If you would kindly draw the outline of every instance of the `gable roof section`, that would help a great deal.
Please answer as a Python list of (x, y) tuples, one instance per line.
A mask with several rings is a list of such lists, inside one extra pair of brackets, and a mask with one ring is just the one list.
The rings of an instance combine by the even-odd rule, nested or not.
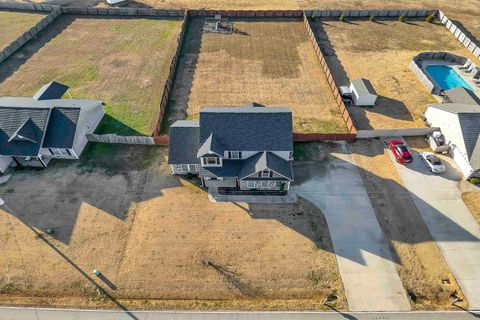
[(370, 94), (377, 95), (377, 93), (372, 84), (369, 80), (363, 78), (359, 78), (359, 79), (352, 80), (351, 83), (355, 88), (358, 94), (361, 95)]
[(53, 81), (41, 87), (41, 88), (33, 97), (33, 99), (38, 100), (44, 100), (59, 99), (68, 91), (69, 87), (60, 83)]
[(201, 143), (205, 142), (212, 134), (225, 151), (293, 151), (292, 114), (287, 108), (259, 107), (245, 106), (243, 107), (208, 107), (203, 109), (200, 113), (200, 133), (199, 138)]
[(209, 154), (215, 154), (221, 157), (223, 157), (224, 153), (224, 151), (223, 147), (218, 141), (211, 133), (208, 137), (198, 150), (197, 157), (201, 157), (206, 155)]
[(43, 147), (48, 148), (70, 148), (73, 146), (78, 120), (81, 110), (80, 108), (52, 108), (49, 121), (46, 132)]
[(445, 98), (445, 102), (463, 104), (467, 104), (480, 105), (480, 98), (475, 95), (472, 91), (462, 86), (460, 86), (445, 91), (446, 96)]
[(293, 180), (293, 176), (292, 167), (290, 162), (285, 160), (270, 152), (261, 152), (245, 160), (240, 171), (238, 175), (239, 179), (243, 179), (251, 175), (259, 172), (265, 169), (269, 169), (281, 175), (290, 180)]
[[(0, 106), (0, 155), (13, 156), (37, 156), (43, 140), (50, 113), (50, 108), (20, 108), (16, 107)], [(25, 139), (20, 138), (21, 135)]]
[(199, 135), (199, 121), (194, 121), (180, 120), (182, 121), (177, 121), (169, 128), (169, 151), (168, 164), (194, 164), (198, 163), (197, 153), (199, 145), (198, 135)]

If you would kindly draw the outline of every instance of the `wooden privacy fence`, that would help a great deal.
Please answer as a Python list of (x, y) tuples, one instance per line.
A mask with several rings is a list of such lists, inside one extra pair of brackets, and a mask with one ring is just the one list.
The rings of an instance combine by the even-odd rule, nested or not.
[(478, 58), (480, 59), (480, 44), (477, 39), (470, 35), (467, 35), (464, 28), (459, 26), (454, 22), (447, 17), (441, 10), (437, 10), (437, 17), (440, 22), (445, 25), (446, 28), (454, 35), (457, 40), (461, 43), (471, 52)]
[(330, 141), (347, 141), (352, 142), (356, 140), (356, 133), (338, 134), (333, 133), (331, 134), (312, 133), (308, 134), (298, 133), (293, 133), (293, 140), (296, 142), (307, 142)]
[[(331, 73), (321, 50), (319, 46), (314, 33), (311, 27), (308, 17), (305, 15), (303, 15), (304, 21), (307, 31), (315, 52), (325, 74), (327, 81), (334, 96), (336, 102), (340, 110), (342, 116), (347, 126), (349, 134), (356, 135), (356, 129), (353, 122), (340, 94), (339, 90), (335, 82)], [(343, 136), (341, 135), (333, 135), (336, 136)]]
[(59, 16), (62, 14), (62, 9), (57, 6), (50, 6), (40, 5), (25, 3), (4, 3), (0, 2), (0, 9), (6, 9), (29, 10), (37, 10), (37, 8), (42, 11), (46, 10), (50, 12), (48, 15), (27, 31), (2, 50), (0, 52), (0, 62), (4, 61), (34, 37), (51, 23)]
[(301, 18), (303, 15), (303, 10), (188, 10), (188, 15), (191, 17), (212, 17), (218, 14), (224, 17), (297, 17)]
[(101, 135), (95, 134), (87, 134), (86, 136), (88, 141), (92, 142), (109, 143), (121, 144), (138, 145), (168, 145), (169, 141), (168, 135), (162, 135), (154, 137), (142, 136), (121, 136), (114, 134), (105, 134)]
[(64, 13), (75, 14), (100, 15), (110, 15), (133, 16), (142, 16), (165, 17), (171, 17), (173, 18), (184, 17), (186, 11), (182, 10), (167, 10), (148, 8), (131, 8), (127, 7), (121, 8), (113, 8), (105, 7), (107, 8), (95, 7), (62, 7)]
[(358, 18), (367, 18), (373, 16), (379, 18), (391, 18), (398, 17), (402, 15), (413, 18), (418, 17), (426, 17), (432, 14), (435, 14), (439, 11), (436, 9), (413, 10), (405, 9), (389, 9), (387, 10), (305, 10), (304, 12), (306, 17), (310, 17), (314, 16), (320, 18), (327, 18), (325, 17), (337, 18), (342, 15), (347, 18), (347, 17)]

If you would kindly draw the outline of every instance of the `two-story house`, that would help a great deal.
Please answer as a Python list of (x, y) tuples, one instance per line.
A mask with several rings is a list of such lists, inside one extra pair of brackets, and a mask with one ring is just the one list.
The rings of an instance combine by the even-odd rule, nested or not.
[(200, 113), (199, 120), (183, 120), (175, 122), (170, 128), (169, 157), (168, 162), (171, 166), (173, 174), (197, 174), (201, 179), (203, 185), (209, 189), (210, 196), (216, 194), (255, 195), (286, 195), (293, 180), (292, 163), (293, 144), (292, 121), (292, 115), (288, 108), (280, 108), (266, 107), (256, 104), (249, 104), (241, 107), (213, 107), (203, 108)]

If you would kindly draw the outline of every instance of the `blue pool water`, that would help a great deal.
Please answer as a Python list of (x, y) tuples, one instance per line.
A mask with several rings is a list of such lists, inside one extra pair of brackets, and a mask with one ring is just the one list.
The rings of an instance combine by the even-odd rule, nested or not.
[(426, 70), (434, 80), (442, 89), (446, 90), (460, 86), (462, 86), (472, 91), (474, 91), (470, 85), (452, 68), (446, 65), (430, 65), (426, 67)]

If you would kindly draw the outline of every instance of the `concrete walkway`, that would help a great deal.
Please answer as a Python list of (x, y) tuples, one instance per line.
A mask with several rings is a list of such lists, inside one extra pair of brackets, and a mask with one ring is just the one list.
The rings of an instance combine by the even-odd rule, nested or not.
[(404, 183), (405, 188), (411, 193), (414, 202), (448, 265), (450, 270), (459, 284), (468, 301), (471, 310), (480, 310), (480, 226), (475, 220), (461, 198), (462, 189), (472, 186), (462, 180), (460, 173), (456, 170), (456, 166), (451, 158), (444, 156), (440, 156), (446, 165), (447, 169), (442, 175), (436, 175), (431, 173), (415, 151), (412, 151), (414, 158), (413, 163), (405, 165), (398, 164), (395, 160), (392, 153), (388, 151), (390, 157)]
[(337, 320), (346, 319), (357, 320), (376, 320), (380, 319), (397, 320), (468, 320), (480, 317), (480, 315), (466, 312), (424, 312), (380, 313), (367, 312), (363, 313), (315, 312), (208, 312), (142, 311), (131, 311), (127, 313), (123, 311), (109, 310), (85, 310), (63, 309), (21, 308), (0, 308), (0, 320)]
[(326, 160), (318, 162), (294, 162), (295, 184), (291, 187), (291, 191), (316, 205), (325, 215), (331, 236), (349, 307), (350, 311), (393, 311), (410, 310), (410, 305), (397, 272), (388, 247), (374, 213), (362, 181), (346, 144), (342, 143), (330, 144), (331, 151)]

